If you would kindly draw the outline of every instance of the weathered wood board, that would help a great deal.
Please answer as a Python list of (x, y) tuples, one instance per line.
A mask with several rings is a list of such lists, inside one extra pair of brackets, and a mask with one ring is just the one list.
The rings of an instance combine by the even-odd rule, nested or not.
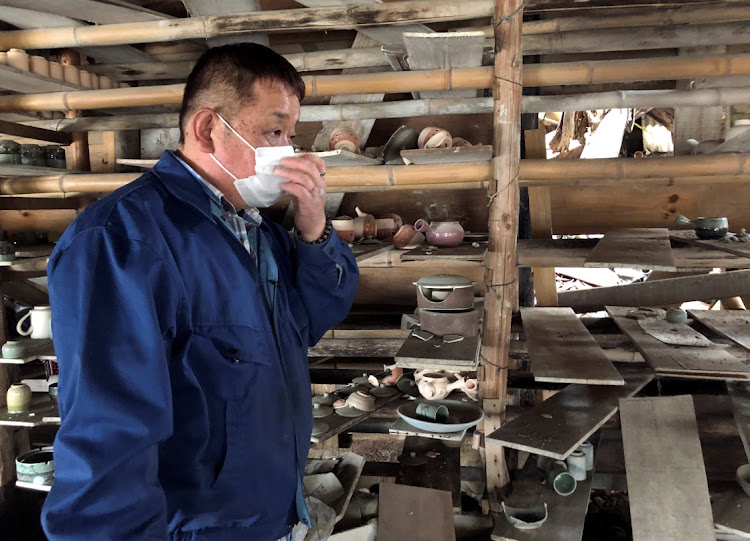
[(517, 475), (513, 483), (513, 491), (505, 501), (507, 506), (524, 508), (540, 505), (546, 502), (548, 507), (548, 518), (539, 528), (530, 530), (520, 530), (511, 525), (502, 514), (497, 517), (491, 537), (492, 541), (580, 541), (582, 537), (587, 509), (589, 502), (593, 471), (589, 472), (586, 480), (578, 482), (576, 490), (572, 495), (565, 497), (559, 495), (541, 480), (543, 473), (536, 467), (536, 460), (530, 459), (524, 468)]
[(487, 244), (483, 243), (476, 247), (468, 243), (464, 243), (458, 246), (447, 248), (432, 247), (424, 245), (408, 251), (400, 255), (400, 262), (415, 261), (434, 261), (445, 260), (484, 261), (487, 251)]
[(677, 231), (670, 231), (670, 238), (673, 240), (696, 246), (718, 250), (743, 257), (750, 257), (750, 242), (733, 242), (725, 239), (711, 240), (699, 239), (693, 230), (681, 230)]
[(405, 341), (394, 358), (395, 366), (410, 368), (416, 368), (474, 370), (477, 366), (480, 341), (480, 336), (466, 337), (461, 342), (444, 343), (440, 337), (435, 336), (426, 342), (411, 335)]
[(372, 412), (367, 412), (357, 417), (345, 417), (334, 413), (320, 420), (324, 422), (329, 426), (328, 430), (319, 435), (311, 436), (311, 443), (319, 443), (327, 439), (344, 431), (372, 415), (376, 411), (387, 404), (401, 398), (404, 394), (398, 393), (392, 396), (381, 398), (375, 397), (375, 410)]
[(531, 369), (535, 380), (545, 382), (579, 383), (593, 385), (624, 385), (624, 380), (598, 344), (572, 310), (566, 307), (560, 308), (550, 307), (548, 308), (521, 308), (521, 313), (531, 365)]
[(380, 484), (377, 540), (382, 541), (455, 541), (455, 533), (451, 492), (411, 486), (391, 484)]
[(634, 228), (632, 229), (620, 229), (609, 231), (598, 242), (584, 264), (585, 267), (609, 268), (615, 267), (672, 271), (677, 270), (669, 239), (669, 231), (665, 228)]
[(750, 312), (739, 310), (689, 310), (690, 315), (714, 331), (722, 335), (750, 351)]
[(501, 442), (504, 446), (563, 460), (579, 445), (606, 422), (617, 410), (619, 400), (634, 395), (653, 379), (653, 374), (644, 367), (624, 366), (617, 368), (625, 381), (624, 386), (593, 386), (577, 384), (571, 384), (532, 410), (518, 416), (487, 437)]
[(750, 462), (750, 384), (743, 382), (727, 382), (727, 390), (732, 406), (735, 421), (739, 435), (749, 462)]
[(634, 541), (681, 540), (690, 539), (711, 540), (715, 538), (710, 498), (692, 397), (688, 396), (625, 399), (619, 401), (628, 488)]
[(707, 379), (736, 379), (745, 380), (750, 378), (750, 368), (740, 360), (730, 354), (723, 348), (717, 345), (709, 347), (675, 346), (666, 344), (647, 334), (640, 326), (638, 321), (627, 317), (630, 312), (637, 309), (632, 307), (617, 307), (607, 306), (606, 309), (617, 325), (633, 342), (646, 361), (658, 375), (665, 375), (673, 377), (701, 377)]
[(401, 150), (400, 154), (406, 164), (425, 165), (487, 161), (491, 159), (493, 151), (491, 145), (479, 145), (468, 147), (458, 147), (427, 149), (415, 149)]
[(638, 324), (643, 331), (665, 344), (679, 346), (704, 347), (709, 347), (714, 344), (707, 338), (693, 329), (685, 323), (672, 323), (663, 318), (653, 318), (639, 319)]

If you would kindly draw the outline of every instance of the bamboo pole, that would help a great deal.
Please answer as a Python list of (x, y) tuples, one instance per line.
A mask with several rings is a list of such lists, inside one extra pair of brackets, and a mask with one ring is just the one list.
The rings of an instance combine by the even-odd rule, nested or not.
[[(649, 107), (682, 107), (725, 106), (750, 103), (750, 87), (737, 88), (712, 88), (684, 90), (622, 91), (553, 96), (523, 96), (521, 104), (522, 112), (531, 113), (554, 111), (573, 111), (593, 109)], [(341, 121), (386, 118), (397, 118), (462, 114), (488, 114), (492, 112), (492, 98), (432, 98), (367, 104), (305, 105), (301, 107), (300, 122)], [(29, 121), (22, 124), (61, 132), (84, 131), (108, 131), (130, 129), (165, 128), (179, 126), (179, 114), (173, 113), (132, 115), (92, 117), (79, 117), (74, 119)]]
[[(580, 62), (533, 65), (524, 68), (524, 83), (526, 87), (567, 84), (593, 84), (607, 82), (624, 82), (738, 75), (750, 75), (750, 54), (680, 57), (612, 61)], [(492, 67), (416, 71), (304, 77), (309, 96), (378, 93), (393, 93), (417, 91), (488, 88), (492, 81)], [(0, 111), (28, 110), (32, 111), (93, 109), (161, 105), (173, 105), (181, 103), (184, 84), (175, 84), (115, 89), (0, 96)], [(702, 94), (696, 94), (706, 100), (726, 100), (728, 96), (742, 95), (743, 89), (699, 89)], [(554, 99), (546, 97), (525, 97), (524, 103)], [(624, 94), (630, 99), (647, 96), (656, 98), (657, 94), (631, 94)], [(688, 102), (692, 99), (689, 95), (696, 90), (674, 95)], [(617, 93), (606, 93), (606, 99), (613, 100)], [(590, 94), (590, 99), (596, 99), (597, 94)], [(591, 109), (592, 105), (587, 105), (582, 109)], [(543, 111), (560, 110), (549, 108)]]
[[(68, 147), (68, 151), (66, 156), (68, 169), (79, 171), (91, 171), (88, 131), (77, 131), (72, 134), (73, 141)], [(60, 61), (63, 66), (69, 65), (76, 66), (80, 66), (80, 55), (77, 51), (71, 50), (64, 50), (61, 55)], [(73, 119), (81, 116), (81, 110), (69, 110), (66, 114), (66, 118)]]
[(392, 24), (423, 23), (463, 20), (492, 16), (492, 0), (463, 0), (459, 3), (448, 0), (407, 0), (395, 3), (334, 6), (311, 8), (276, 10), (240, 14), (172, 19), (160, 21), (75, 27), (20, 30), (0, 33), (0, 49), (5, 50), (12, 48), (37, 49), (163, 42), (191, 39), (207, 39), (215, 37), (260, 32), (266, 33), (284, 31), (322, 31)]

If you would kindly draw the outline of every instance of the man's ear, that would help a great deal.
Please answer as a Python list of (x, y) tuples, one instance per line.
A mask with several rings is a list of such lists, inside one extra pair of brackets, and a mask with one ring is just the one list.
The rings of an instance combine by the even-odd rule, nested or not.
[(189, 129), (192, 133), (195, 145), (199, 151), (207, 154), (215, 152), (214, 146), (216, 135), (217, 122), (216, 121), (216, 116), (213, 110), (209, 108), (201, 108), (192, 117), (189, 122)]

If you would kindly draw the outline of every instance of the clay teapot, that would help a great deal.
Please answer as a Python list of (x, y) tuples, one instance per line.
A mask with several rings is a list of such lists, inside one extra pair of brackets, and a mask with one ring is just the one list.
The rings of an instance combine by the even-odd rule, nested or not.
[(429, 400), (439, 400), (445, 398), (452, 391), (456, 389), (463, 389), (464, 385), (464, 377), (459, 377), (453, 383), (449, 382), (448, 376), (440, 373), (427, 373), (422, 374), (418, 383), (418, 388), (423, 397)]
[(728, 221), (726, 217), (701, 217), (691, 220), (680, 214), (676, 217), (675, 222), (677, 225), (688, 226), (694, 229), (697, 237), (701, 239), (720, 239), (725, 237), (728, 231)]
[(435, 246), (442, 247), (454, 247), (459, 245), (463, 239), (464, 235), (464, 230), (458, 221), (436, 222), (432, 222), (428, 224), (425, 220), (419, 219), (414, 223), (414, 228), (425, 235), (428, 243)]

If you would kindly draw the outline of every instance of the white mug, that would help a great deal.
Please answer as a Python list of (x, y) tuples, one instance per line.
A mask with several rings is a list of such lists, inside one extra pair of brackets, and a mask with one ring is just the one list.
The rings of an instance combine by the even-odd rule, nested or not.
[[(16, 329), (19, 334), (23, 336), (29, 336), (33, 339), (38, 339), (51, 338), (51, 308), (47, 305), (36, 306), (20, 319), (17, 324)], [(22, 326), (25, 320), (30, 317), (31, 318), (29, 328), (25, 331), (22, 330)]]

